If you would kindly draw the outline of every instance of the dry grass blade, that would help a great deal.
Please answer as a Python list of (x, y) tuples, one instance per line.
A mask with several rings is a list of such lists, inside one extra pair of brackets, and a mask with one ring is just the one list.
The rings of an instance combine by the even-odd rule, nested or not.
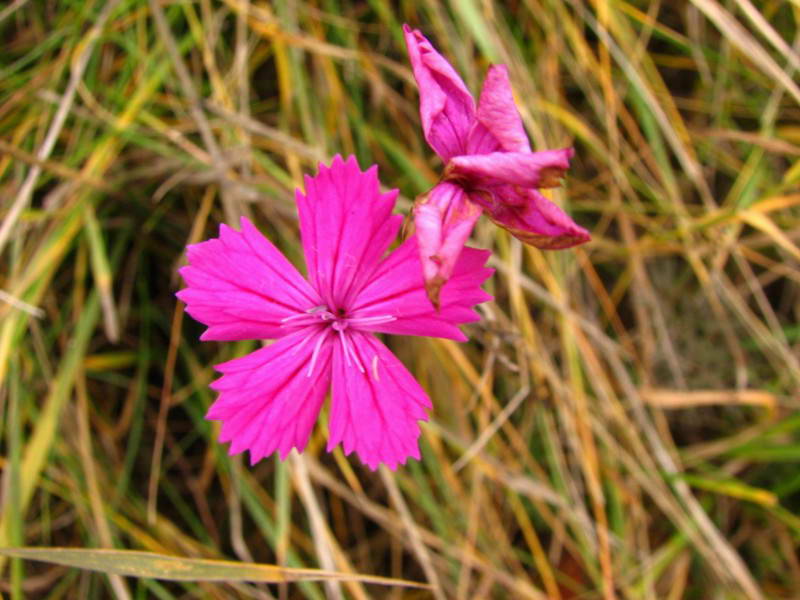
[(691, 391), (673, 390), (644, 390), (640, 393), (645, 403), (664, 409), (679, 409), (694, 408), (711, 405), (747, 405), (758, 406), (774, 410), (778, 406), (778, 401), (775, 395), (769, 392), (760, 390), (734, 390), (695, 390)]
[(192, 559), (147, 552), (79, 548), (0, 548), (0, 555), (21, 558), (133, 577), (140, 577), (176, 581), (211, 581), (226, 582), (243, 581), (277, 583), (305, 581), (344, 581), (351, 580), (384, 586), (398, 586), (416, 588), (426, 588), (426, 584), (382, 577), (349, 574), (311, 569), (294, 569), (262, 564), (203, 559)]

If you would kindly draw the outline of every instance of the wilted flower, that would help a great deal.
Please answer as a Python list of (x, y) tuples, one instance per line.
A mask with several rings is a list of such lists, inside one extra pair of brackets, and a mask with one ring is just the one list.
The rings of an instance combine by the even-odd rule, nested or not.
[(497, 224), (525, 243), (547, 249), (561, 249), (589, 241), (589, 233), (575, 223), (556, 205), (539, 193), (538, 189), (557, 186), (573, 155), (572, 148), (532, 152), (520, 116), (514, 103), (505, 65), (493, 65), (486, 76), (477, 107), (472, 96), (457, 73), (420, 32), (404, 24), (404, 32), (413, 71), (419, 86), (421, 117), (425, 138), (446, 164), (442, 181), (417, 201), (413, 211), (427, 291), (432, 301), (437, 304), (441, 287), (451, 276), (458, 257), (478, 217), (483, 211)]
[(403, 217), (391, 214), (398, 191), (380, 193), (376, 166), (362, 173), (353, 157), (344, 162), (337, 156), (329, 169), (321, 165), (317, 177), (305, 177), (306, 193), (296, 193), (308, 280), (244, 217), (239, 232), (221, 224), (219, 238), (188, 246), (189, 265), (179, 270), (188, 287), (177, 294), (191, 316), (208, 326), (201, 340), (277, 339), (271, 345), (215, 367), (224, 375), (211, 385), (219, 393), (206, 418), (223, 422), (220, 441), (230, 441), (232, 455), (249, 449), (252, 464), (277, 450), (284, 459), (292, 448), (304, 449), (328, 391), (331, 387), (328, 451), (341, 442), (347, 455), (353, 451), (373, 470), (380, 462), (394, 468), (409, 456), (418, 458), (419, 420), (427, 420), (428, 396), (402, 363), (372, 334), (377, 333), (429, 336), (467, 340), (456, 325), (479, 320), (471, 306), (491, 298), (479, 286), (493, 271), (484, 267), (488, 252), (465, 248), (441, 294), (441, 310), (435, 312), (426, 298), (415, 236), (384, 257), (400, 226)]

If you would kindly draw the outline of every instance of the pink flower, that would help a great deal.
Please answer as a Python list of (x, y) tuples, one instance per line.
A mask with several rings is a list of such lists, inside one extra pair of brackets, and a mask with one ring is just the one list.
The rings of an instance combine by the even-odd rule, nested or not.
[(446, 164), (443, 181), (418, 199), (413, 211), (427, 291), (435, 304), (442, 285), (451, 277), (459, 255), (478, 217), (483, 211), (497, 224), (525, 243), (547, 249), (562, 249), (590, 240), (589, 232), (575, 223), (556, 205), (539, 193), (538, 188), (556, 187), (567, 168), (574, 151), (570, 148), (532, 152), (521, 119), (514, 103), (505, 65), (494, 65), (489, 70), (476, 108), (473, 98), (456, 71), (419, 31), (403, 26), (412, 68), (420, 89), (420, 113), (426, 140)]
[(317, 177), (305, 177), (306, 193), (296, 192), (303, 249), (308, 271), (308, 281), (246, 218), (241, 218), (241, 232), (221, 224), (219, 238), (188, 246), (189, 265), (179, 270), (188, 287), (177, 294), (192, 317), (208, 326), (202, 340), (276, 339), (273, 344), (215, 367), (224, 375), (210, 386), (220, 393), (206, 417), (223, 422), (220, 441), (231, 442), (231, 455), (249, 449), (252, 464), (277, 450), (284, 459), (292, 448), (303, 451), (328, 391), (331, 387), (328, 451), (341, 442), (346, 455), (354, 451), (373, 470), (381, 462), (394, 469), (409, 456), (418, 458), (419, 421), (428, 419), (429, 397), (400, 361), (372, 334), (377, 333), (430, 336), (466, 341), (457, 324), (479, 320), (471, 306), (492, 298), (479, 287), (493, 270), (484, 267), (489, 253), (465, 247), (441, 296), (441, 311), (435, 312), (426, 298), (415, 236), (384, 257), (403, 220), (392, 213), (398, 191), (380, 193), (376, 166), (362, 173), (353, 157), (344, 162), (337, 155), (329, 169), (321, 164)]

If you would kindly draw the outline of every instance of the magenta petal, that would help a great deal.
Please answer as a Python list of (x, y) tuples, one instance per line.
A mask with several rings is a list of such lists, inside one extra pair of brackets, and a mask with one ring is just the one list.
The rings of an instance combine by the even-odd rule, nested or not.
[(456, 327), (460, 324), (478, 321), (480, 316), (471, 308), (476, 304), (490, 300), (491, 296), (481, 289), (481, 284), (492, 274), (493, 270), (483, 267), (491, 252), (466, 247), (461, 251), (450, 278), (441, 290), (439, 311), (432, 305), (426, 294), (425, 285), (418, 266), (419, 255), (416, 236), (407, 240), (387, 257), (376, 272), (373, 280), (357, 297), (352, 311), (355, 318), (375, 318), (383, 315), (394, 316), (396, 320), (361, 325), (360, 329), (391, 334), (439, 337), (463, 341), (468, 338)]
[(530, 152), (531, 148), (517, 108), (515, 104), (506, 65), (493, 65), (488, 72), (483, 85), (477, 108), (477, 123), (470, 135), (468, 154), (480, 154), (501, 150), (509, 152)]
[(287, 332), (281, 326), (281, 319), (319, 304), (319, 296), (272, 243), (267, 240), (246, 218), (241, 218), (241, 232), (224, 225), (220, 225), (220, 237), (189, 246), (187, 250), (189, 265), (178, 270), (188, 286), (176, 294), (187, 306), (186, 310), (192, 317), (209, 327), (200, 339), (213, 340), (267, 339), (282, 337)]
[(369, 333), (351, 332), (348, 336), (352, 348), (363, 369), (363, 373), (351, 358), (349, 363), (342, 344), (336, 344), (333, 353), (333, 385), (329, 431), (328, 451), (341, 442), (345, 455), (355, 451), (361, 460), (373, 470), (382, 462), (392, 469), (405, 462), (408, 457), (420, 458), (418, 443), (420, 432), (418, 421), (428, 419), (426, 409), (431, 407), (427, 394), (403, 365), (386, 347)]
[(365, 283), (396, 236), (402, 221), (402, 216), (391, 214), (397, 194), (397, 189), (384, 194), (380, 192), (376, 166), (361, 172), (354, 156), (344, 161), (337, 155), (329, 168), (320, 164), (318, 176), (305, 178), (306, 194), (296, 192), (302, 240), (310, 280), (328, 307), (341, 307), (356, 294)]
[(481, 209), (471, 202), (461, 186), (448, 182), (442, 182), (429, 191), (414, 207), (414, 220), (418, 241), (422, 271), (429, 297), (436, 304), (441, 286), (449, 279), (459, 255), (481, 213)]
[(480, 201), (487, 215), (497, 224), (525, 243), (544, 249), (562, 249), (584, 243), (591, 239), (589, 232), (574, 222), (562, 209), (535, 190), (525, 189), (515, 189), (511, 186), (500, 186), (495, 189), (495, 195), (501, 198), (489, 204), (483, 204), (483, 198), (476, 196), (475, 200)]
[[(219, 392), (219, 396), (209, 409), (206, 419), (222, 421), (221, 442), (231, 442), (230, 454), (236, 454), (249, 449), (251, 465), (276, 451), (284, 458), (293, 447), (302, 452), (307, 443), (330, 384), (331, 376), (331, 344), (333, 337), (331, 330), (320, 330), (306, 340), (306, 331), (292, 334), (246, 356), (215, 366), (224, 375), (210, 386)], [(313, 371), (308, 375), (313, 361)]]
[(420, 97), (420, 113), (426, 140), (442, 159), (447, 161), (452, 155), (465, 154), (468, 136), (474, 122), (475, 110), (474, 100), (461, 78), (449, 63), (418, 30), (412, 30), (407, 24), (403, 28), (413, 72), (418, 84)]
[(458, 181), (465, 181), (471, 186), (479, 187), (487, 185), (508, 184), (522, 187), (541, 188), (558, 186), (564, 173), (569, 167), (570, 160), (575, 153), (571, 148), (534, 152), (495, 152), (487, 154), (452, 157), (446, 168), (446, 177)]

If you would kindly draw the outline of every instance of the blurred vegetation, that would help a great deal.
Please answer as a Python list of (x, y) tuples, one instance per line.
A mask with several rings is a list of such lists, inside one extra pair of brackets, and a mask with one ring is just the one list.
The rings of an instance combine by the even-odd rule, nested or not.
[[(800, 208), (800, 33), (797, 1), (422, 0), (275, 0), (12, 0), (0, 7), (0, 461), (0, 546), (108, 548), (336, 571), (348, 581), (265, 584), (231, 576), (229, 583), (158, 580), (95, 564), (104, 574), (55, 564), (1, 559), (0, 592), (15, 598), (628, 598), (632, 599), (797, 598), (800, 588), (800, 355)], [(377, 162), (384, 185), (401, 189), (402, 209), (434, 183), (442, 166), (422, 139), (414, 84), (400, 34), (403, 21), (424, 31), (477, 92), (490, 62), (506, 63), (535, 148), (574, 145), (578, 155), (556, 200), (594, 234), (590, 245), (551, 254), (523, 246), (487, 221), (478, 225), (471, 244), (492, 249), (497, 273), (487, 285), (496, 300), (482, 307), (483, 321), (467, 328), (470, 343), (393, 337), (388, 342), (430, 392), (435, 408), (421, 440), (423, 458), (393, 472), (372, 472), (339, 451), (324, 453), (326, 427), (318, 427), (303, 457), (264, 460), (252, 468), (215, 441), (218, 427), (202, 418), (212, 398), (213, 365), (256, 348), (255, 343), (199, 343), (200, 328), (174, 299), (185, 244), (215, 235), (217, 225), (248, 214), (296, 264), (302, 264), (292, 190), (334, 154), (355, 154), (363, 167)], [(375, 575), (425, 583), (430, 588), (376, 587), (358, 576)]]

